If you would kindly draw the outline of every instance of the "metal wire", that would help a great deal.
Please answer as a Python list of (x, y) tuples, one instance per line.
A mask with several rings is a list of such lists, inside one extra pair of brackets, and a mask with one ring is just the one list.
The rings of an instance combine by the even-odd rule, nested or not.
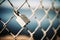
[[(33, 32), (32, 33), (29, 29), (27, 30), (30, 35), (30, 36), (29, 40), (32, 40), (30, 39), (34, 37), (33, 36), (40, 27), (42, 29), (41, 30), (43, 33), (43, 35), (41, 39), (39, 40), (42, 40), (46, 37), (46, 38), (47, 40), (52, 40), (53, 40), (53, 39), (57, 33), (58, 29), (59, 31), (60, 25), (59, 23), (59, 26), (55, 29), (54, 27), (52, 28), (54, 32), (54, 34), (51, 39), (50, 39), (47, 37), (46, 36), (47, 34), (47, 33), (50, 29), (52, 26), (54, 21), (57, 17), (59, 14), (58, 15), (59, 10), (55, 10), (54, 6), (54, 2), (56, 1), (52, 0), (52, 2), (49, 8), (46, 10), (42, 4), (42, 1), (44, 0), (39, 0), (40, 2), (41, 3), (37, 6), (36, 7), (34, 10), (31, 8), (31, 6), (28, 1), (30, 0), (25, 0), (25, 1), (22, 5), (17, 8), (13, 7), (15, 6), (9, 1), (11, 0), (6, 0), (9, 2), (13, 9), (13, 12), (17, 15), (18, 14), (19, 16), (18, 12), (20, 8), (21, 9), (27, 2), (27, 4), (30, 9), (32, 13), (29, 18), (30, 19), (34, 16), (36, 17), (34, 17), (38, 25), (37, 26)], [(39, 21), (35, 15), (35, 11), (38, 9), (39, 9), (40, 6), (40, 9), (43, 9), (45, 13), (45, 14)], [(45, 30), (42, 28), (41, 27), (41, 22), (47, 17), (50, 23), (50, 24), (46, 30)], [(16, 17), (14, 14), (13, 16), (9, 18), (7, 22), (4, 23), (1, 19), (0, 22), (3, 23), (3, 29), (1, 30), (0, 31), (1, 34), (4, 29), (8, 31), (9, 32), (10, 31), (7, 27), (7, 25), (12, 19), (13, 17), (14, 19), (14, 15)], [(53, 8), (56, 14), (56, 16), (51, 20), (48, 15), (48, 13), (51, 9), (52, 8)], [(9, 33), (13, 36), (13, 37), (15, 40), (17, 36), (21, 33), (24, 28), (23, 26), (17, 33), (15, 36), (12, 32)], [(1, 5), (2, 4), (6, 1), (4, 0), (0, 3), (0, 7)]]

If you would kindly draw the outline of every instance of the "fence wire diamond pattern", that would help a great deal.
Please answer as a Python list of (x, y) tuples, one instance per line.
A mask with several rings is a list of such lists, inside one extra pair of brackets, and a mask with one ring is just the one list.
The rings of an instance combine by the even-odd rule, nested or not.
[[(46, 8), (43, 6), (43, 4), (42, 4), (43, 0), (39, 0), (40, 3), (38, 6), (36, 6), (36, 8), (34, 9), (31, 7), (31, 5), (29, 4), (29, 2), (28, 2), (29, 0), (26, 0), (22, 3), (22, 5), (18, 7), (15, 7), (13, 4), (10, 0), (3, 0), (3, 1), (1, 1), (0, 6), (1, 6), (5, 1), (8, 1), (8, 3), (11, 5), (12, 8), (13, 8), (13, 16), (10, 17), (6, 22), (4, 22), (2, 20), (0, 20), (1, 23), (3, 24), (3, 27), (2, 30), (0, 30), (0, 35), (4, 30), (7, 30), (7, 32), (10, 32), (10, 34), (16, 40), (16, 38), (24, 29), (27, 28), (27, 32), (30, 34), (30, 37), (29, 40), (31, 40), (31, 38), (33, 38), (34, 35), (38, 29), (41, 28), (40, 30), (42, 31), (43, 34), (43, 36), (41, 37), (41, 39), (38, 40), (44, 40), (44, 38), (46, 37), (46, 40), (53, 40), (57, 33), (57, 32), (59, 29), (60, 28), (60, 24), (57, 27), (56, 29), (54, 27), (52, 27), (54, 20), (58, 17), (60, 10), (59, 9), (57, 9), (54, 7), (55, 0), (52, 0), (51, 4), (50, 4), (49, 8), (46, 9)], [(35, 30), (32, 32), (27, 27), (23, 27), (17, 32), (17, 34), (15, 35), (12, 32), (10, 32), (10, 30), (7, 28), (7, 25), (15, 17), (16, 17), (15, 14), (17, 15), (17, 14), (19, 15), (18, 13), (21, 13), (19, 10), (21, 9), (25, 4), (27, 4), (32, 13), (28, 18), (30, 20), (33, 16), (36, 21), (38, 25), (36, 26)], [(38, 9), (42, 9), (44, 11), (45, 15), (41, 19), (38, 19), (37, 16), (35, 16), (36, 13), (35, 13)], [(42, 28), (41, 24), (45, 18), (47, 18), (50, 24), (49, 25), (48, 28), (45, 30)], [(50, 39), (48, 37), (45, 36), (47, 35), (47, 33), (51, 28), (54, 31), (54, 35)], [(53, 19), (50, 19), (48, 14), (50, 10), (54, 10), (56, 14)], [(60, 20), (59, 23), (60, 23)], [(28, 25), (29, 23), (27, 24)], [(14, 13), (16, 13), (14, 14)]]

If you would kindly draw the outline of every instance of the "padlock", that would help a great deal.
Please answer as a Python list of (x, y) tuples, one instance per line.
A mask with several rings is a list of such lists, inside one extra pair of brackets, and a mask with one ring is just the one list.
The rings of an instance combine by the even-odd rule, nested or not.
[(30, 22), (28, 18), (23, 14), (19, 14), (16, 12), (14, 12), (15, 17), (16, 15), (16, 20), (22, 28), (23, 27), (24, 27)]

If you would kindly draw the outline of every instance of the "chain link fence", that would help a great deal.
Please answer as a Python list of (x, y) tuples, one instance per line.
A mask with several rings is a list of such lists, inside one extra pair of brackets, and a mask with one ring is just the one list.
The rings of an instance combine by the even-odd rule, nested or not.
[[(36, 8), (34, 9), (31, 7), (31, 5), (29, 4), (29, 2), (28, 2), (29, 0), (24, 0), (24, 2), (22, 3), (22, 5), (18, 7), (15, 7), (12, 2), (12, 4), (10, 0), (4, 0), (0, 2), (0, 7), (5, 1), (8, 1), (8, 2), (11, 6), (13, 8), (13, 13), (15, 13), (15, 14), (13, 14), (13, 16), (12, 16), (8, 19), (8, 21), (4, 22), (1, 20), (1, 18), (0, 18), (0, 21), (4, 25), (2, 26), (3, 27), (2, 30), (0, 30), (0, 35), (5, 29), (7, 32), (10, 32), (10, 35), (14, 38), (14, 40), (17, 40), (16, 37), (18, 37), (19, 35), (26, 28), (28, 29), (26, 30), (30, 34), (30, 37), (29, 40), (31, 40), (36, 32), (36, 31), (38, 31), (39, 27), (41, 32), (42, 30), (43, 36), (41, 37), (41, 39), (38, 39), (38, 40), (44, 40), (44, 37), (46, 40), (53, 40), (56, 35), (58, 30), (59, 30), (60, 27), (60, 24), (57, 26), (57, 28), (52, 27), (54, 21), (58, 16), (60, 14), (59, 12), (60, 12), (60, 9), (58, 9), (54, 7), (55, 0), (51, 0), (52, 2), (51, 3), (50, 6), (48, 8), (45, 8), (44, 5), (42, 4), (43, 0), (39, 0), (39, 2), (40, 4), (38, 6), (36, 6)], [(36, 26), (35, 30), (32, 32), (27, 27), (23, 27), (20, 29), (15, 36), (12, 32), (10, 32), (10, 30), (7, 28), (7, 25), (14, 17), (17, 17), (16, 15), (19, 15), (19, 13), (22, 13), (19, 11), (25, 4), (27, 4), (32, 13), (28, 18), (30, 20), (31, 18), (34, 17), (34, 19), (36, 20), (37, 24), (39, 24)], [(37, 16), (34, 15), (36, 14), (35, 12), (36, 12), (38, 9), (42, 9), (44, 12), (45, 15), (43, 17), (41, 17), (41, 19), (38, 19)], [(41, 25), (42, 22), (45, 20), (45, 18), (47, 18), (50, 24), (49, 24), (48, 28), (46, 30), (44, 30)], [(49, 17), (49, 12), (50, 10), (54, 10), (55, 11), (55, 13), (56, 14), (53, 19), (50, 19), (50, 17)], [(47, 33), (50, 29), (52, 29), (54, 33), (53, 36), (51, 38), (47, 37)], [(59, 22), (60, 23), (59, 19), (58, 20)], [(27, 24), (28, 25), (29, 23)], [(33, 4), (33, 5), (35, 5)], [(15, 14), (17, 14), (15, 15)], [(42, 14), (42, 13), (41, 13)], [(53, 15), (53, 14), (52, 14)]]

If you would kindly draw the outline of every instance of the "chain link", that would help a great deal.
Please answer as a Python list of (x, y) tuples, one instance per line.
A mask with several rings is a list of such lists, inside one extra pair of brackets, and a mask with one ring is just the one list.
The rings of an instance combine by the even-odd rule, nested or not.
[[(42, 6), (42, 1), (44, 0), (39, 0), (40, 2), (41, 3), (37, 6), (36, 7), (34, 10), (32, 9), (30, 4), (28, 2), (30, 0), (25, 0), (25, 1), (20, 7), (16, 8), (14, 6), (10, 1), (11, 0), (7, 0), (8, 1), (13, 8), (13, 12), (17, 14), (16, 15), (19, 15), (18, 12), (19, 14), (18, 10), (20, 9), (27, 3), (27, 4), (30, 9), (32, 13), (29, 18), (30, 19), (34, 16), (36, 17), (34, 17), (38, 25), (37, 26), (33, 32), (32, 33), (29, 29), (27, 30), (30, 35), (30, 36), (29, 40), (32, 40), (30, 39), (34, 37), (33, 36), (39, 28), (41, 28), (41, 30), (43, 33), (43, 35), (41, 39), (39, 40), (42, 40), (46, 37), (46, 39), (49, 40), (53, 40), (53, 39), (57, 33), (58, 29), (59, 31), (60, 25), (59, 23), (59, 25), (56, 29), (53, 27), (52, 26), (54, 21), (57, 17), (59, 12), (59, 10), (57, 10), (54, 8), (54, 4), (55, 0), (52, 0), (52, 2), (48, 9), (45, 9), (43, 5)], [(43, 11), (45, 12), (45, 14), (39, 21), (35, 15), (35, 11), (39, 8), (44, 10)], [(15, 16), (14, 14), (13, 16), (9, 18), (7, 22), (4, 23), (1, 19), (0, 21), (3, 25), (2, 31), (1, 29), (0, 32), (1, 34), (4, 29), (8, 31), (9, 32), (10, 31), (7, 27), (7, 25)], [(46, 30), (45, 30), (42, 28), (41, 27), (41, 25), (42, 21), (47, 17), (50, 23), (50, 24)], [(51, 20), (48, 15), (48, 12), (52, 9), (50, 8), (54, 9), (54, 10), (56, 14), (56, 16)], [(49, 31), (51, 27), (52, 27), (52, 28), (54, 32), (54, 34), (51, 39), (50, 39), (47, 37), (46, 36), (48, 31)], [(16, 40), (16, 37), (21, 33), (24, 28), (23, 26), (18, 32), (15, 36), (12, 32), (9, 33), (13, 36), (13, 38)], [(0, 7), (2, 3), (3, 4), (6, 0), (3, 0), (0, 4)]]

